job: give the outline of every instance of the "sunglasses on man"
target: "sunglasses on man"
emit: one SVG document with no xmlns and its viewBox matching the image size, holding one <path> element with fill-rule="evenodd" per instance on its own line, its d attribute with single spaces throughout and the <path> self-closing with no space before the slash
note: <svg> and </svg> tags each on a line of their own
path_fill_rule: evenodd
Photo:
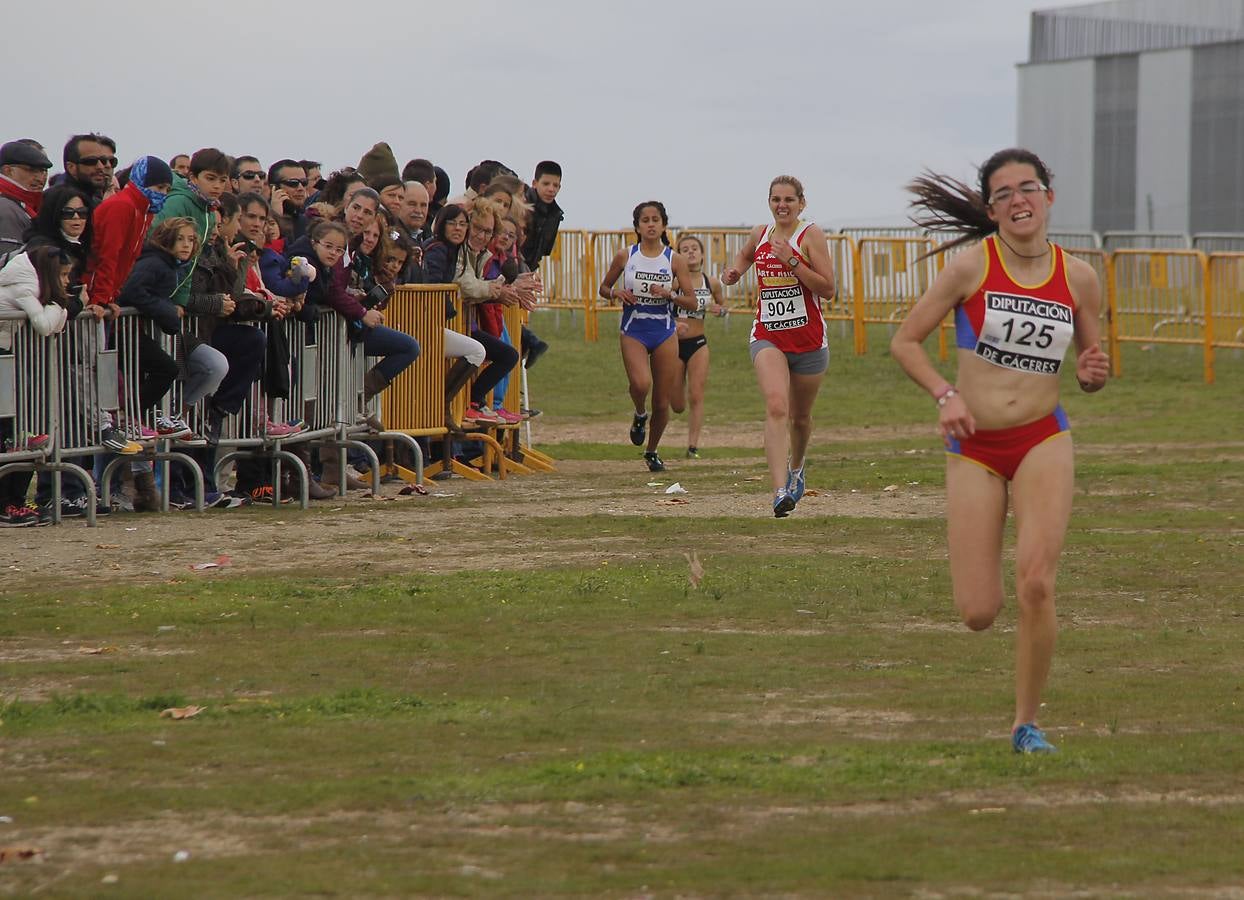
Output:
<svg viewBox="0 0 1244 900">
<path fill-rule="evenodd" d="M 117 156 L 84 156 L 76 161 L 78 165 L 89 167 L 93 167 L 102 165 L 111 168 L 115 168 L 118 162 Z"/>
</svg>

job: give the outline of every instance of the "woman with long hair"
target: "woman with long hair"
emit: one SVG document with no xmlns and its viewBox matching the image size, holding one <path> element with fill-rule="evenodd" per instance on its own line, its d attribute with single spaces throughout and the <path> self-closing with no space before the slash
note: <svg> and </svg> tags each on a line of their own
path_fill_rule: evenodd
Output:
<svg viewBox="0 0 1244 900">
<path fill-rule="evenodd" d="M 890 349 L 898 364 L 936 402 L 940 431 L 947 450 L 946 488 L 950 565 L 955 604 L 965 624 L 975 632 L 989 628 L 1003 605 L 1002 541 L 1009 497 L 1014 507 L 1016 527 L 1016 592 L 1018 611 L 1012 748 L 1023 753 L 1055 751 L 1035 720 L 1052 661 L 1056 632 L 1054 585 L 1072 505 L 1074 461 L 1068 420 L 1059 402 L 1059 376 L 1068 344 L 1076 343 L 1076 380 L 1086 393 L 1102 389 L 1108 377 L 1108 358 L 1099 346 L 1100 287 L 1094 270 L 1047 240 L 1048 214 L 1054 199 L 1050 171 L 1034 153 L 1016 147 L 995 153 L 980 169 L 978 189 L 945 176 L 928 174 L 912 182 L 914 221 L 927 229 L 959 235 L 936 251 L 968 245 L 946 265 L 897 330 Z M 933 365 L 921 344 L 951 311 L 955 316 L 958 356 L 955 382 L 947 382 Z"/>
<path fill-rule="evenodd" d="M 676 243 L 678 252 L 686 258 L 693 281 L 697 283 L 695 291 L 696 305 L 694 309 L 675 308 L 680 371 L 671 405 L 674 412 L 680 413 L 689 407 L 687 459 L 700 459 L 699 446 L 704 417 L 704 400 L 709 369 L 710 354 L 705 333 L 705 319 L 707 314 L 725 316 L 729 311 L 722 303 L 722 288 L 720 280 L 704 272 L 705 248 L 700 238 L 691 234 L 681 234 Z"/>
<path fill-rule="evenodd" d="M 755 227 L 720 281 L 733 286 L 753 263 L 756 267 L 759 292 L 757 313 L 751 333 L 749 349 L 766 407 L 765 450 L 774 495 L 773 508 L 775 518 L 787 517 L 805 493 L 805 458 L 812 431 L 811 411 L 828 365 L 829 355 L 826 330 L 818 298 L 832 299 L 835 291 L 835 277 L 827 240 L 819 226 L 801 219 L 806 203 L 802 183 L 793 176 L 781 175 L 771 181 L 768 200 L 774 224 Z"/>
<path fill-rule="evenodd" d="M 650 473 L 666 470 L 658 452 L 659 443 L 669 419 L 670 401 L 675 391 L 679 364 L 673 308 L 692 309 L 696 304 L 695 289 L 686 260 L 672 249 L 666 230 L 669 219 L 663 203 L 648 200 L 633 208 L 633 225 L 638 242 L 618 250 L 598 288 L 601 297 L 609 301 L 620 300 L 623 306 L 620 324 L 620 346 L 634 412 L 629 437 L 634 446 L 647 445 L 644 457 Z M 648 393 L 652 395 L 651 422 L 647 409 Z M 621 289 L 614 286 L 619 277 L 624 278 Z"/>
</svg>

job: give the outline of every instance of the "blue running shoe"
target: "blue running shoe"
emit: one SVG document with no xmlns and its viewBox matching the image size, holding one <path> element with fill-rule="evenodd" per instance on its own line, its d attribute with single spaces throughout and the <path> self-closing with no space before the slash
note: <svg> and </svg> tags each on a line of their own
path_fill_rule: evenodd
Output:
<svg viewBox="0 0 1244 900">
<path fill-rule="evenodd" d="M 773 504 L 774 514 L 776 518 L 784 518 L 795 508 L 796 502 L 786 488 L 781 488 L 775 494 Z"/>
<path fill-rule="evenodd" d="M 1057 752 L 1057 748 L 1046 740 L 1044 733 L 1033 723 L 1025 723 L 1016 728 L 1012 735 L 1012 745 L 1015 753 L 1052 753 Z"/>
<path fill-rule="evenodd" d="M 788 469 L 788 477 L 786 489 L 795 503 L 801 500 L 804 495 L 806 487 L 805 480 L 804 467 L 802 466 L 796 470 Z"/>
</svg>

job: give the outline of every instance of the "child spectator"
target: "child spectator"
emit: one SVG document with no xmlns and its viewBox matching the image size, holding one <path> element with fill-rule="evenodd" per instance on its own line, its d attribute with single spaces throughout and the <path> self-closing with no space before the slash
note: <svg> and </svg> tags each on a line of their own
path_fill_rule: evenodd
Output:
<svg viewBox="0 0 1244 900">
<path fill-rule="evenodd" d="M 168 218 L 190 218 L 196 232 L 197 240 L 194 255 L 185 271 L 180 274 L 172 299 L 179 306 L 185 306 L 189 297 L 193 272 L 197 265 L 198 256 L 216 224 L 219 199 L 228 189 L 230 170 L 228 158 L 216 147 L 197 150 L 191 158 L 191 176 L 186 181 L 175 184 L 155 220 L 157 226 Z"/>
</svg>

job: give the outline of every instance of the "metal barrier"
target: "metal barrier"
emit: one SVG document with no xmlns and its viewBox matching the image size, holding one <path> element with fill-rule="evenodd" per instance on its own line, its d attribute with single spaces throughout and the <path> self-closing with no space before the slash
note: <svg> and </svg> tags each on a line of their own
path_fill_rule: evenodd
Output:
<svg viewBox="0 0 1244 900">
<path fill-rule="evenodd" d="M 857 241 L 864 238 L 876 238 L 917 239 L 929 237 L 928 233 L 918 226 L 909 225 L 901 226 L 851 226 L 839 228 L 837 233 Z"/>
<path fill-rule="evenodd" d="M 1244 252 L 1230 253 L 1216 253 L 1208 257 L 1209 302 L 1213 332 L 1210 339 L 1213 346 L 1227 348 L 1244 349 Z"/>
<path fill-rule="evenodd" d="M 596 287 L 589 274 L 587 262 L 588 258 L 589 232 L 578 230 L 559 231 L 552 253 L 540 262 L 539 270 L 544 286 L 544 291 L 537 308 L 574 311 L 582 310 L 585 317 L 584 328 L 585 339 L 592 341 L 590 308 L 595 305 Z"/>
<path fill-rule="evenodd" d="M 1116 231 L 1106 231 L 1101 234 L 1101 248 L 1109 252 L 1125 249 L 1188 249 L 1192 247 L 1191 236 L 1182 232 L 1154 232 L 1118 230 Z"/>
<path fill-rule="evenodd" d="M 924 255 L 933 249 L 933 243 L 925 238 L 862 237 L 856 244 L 854 264 L 854 283 L 855 347 L 857 355 L 867 352 L 866 324 L 898 325 L 932 282 L 938 269 L 938 260 Z"/>
<path fill-rule="evenodd" d="M 1080 230 L 1049 230 L 1046 239 L 1067 249 L 1101 250 L 1102 246 L 1102 240 L 1101 235 L 1094 231 Z"/>
<path fill-rule="evenodd" d="M 62 404 L 59 400 L 63 388 L 61 359 L 65 344 L 63 332 L 47 336 L 38 335 L 23 313 L 0 313 L 0 419 L 6 423 L 8 440 L 0 448 L 0 476 L 26 472 L 53 472 L 52 518 L 55 523 L 60 521 L 61 475 L 67 471 L 82 481 L 85 493 L 91 500 L 87 508 L 88 524 L 95 524 L 95 485 L 91 474 L 83 468 L 68 462 L 60 444 L 63 432 L 61 425 Z M 46 439 L 35 443 L 35 436 Z"/>
<path fill-rule="evenodd" d="M 1112 252 L 1109 261 L 1114 286 L 1111 315 L 1119 344 L 1125 342 L 1203 345 L 1205 358 L 1204 375 L 1206 383 L 1213 383 L 1213 334 L 1212 311 L 1208 305 L 1208 259 L 1202 252 L 1191 250 L 1125 250 Z"/>
<path fill-rule="evenodd" d="M 1244 234 L 1236 233 L 1224 233 L 1207 232 L 1194 234 L 1192 238 L 1192 248 L 1209 254 L 1224 253 L 1235 253 L 1244 252 Z"/>
</svg>

